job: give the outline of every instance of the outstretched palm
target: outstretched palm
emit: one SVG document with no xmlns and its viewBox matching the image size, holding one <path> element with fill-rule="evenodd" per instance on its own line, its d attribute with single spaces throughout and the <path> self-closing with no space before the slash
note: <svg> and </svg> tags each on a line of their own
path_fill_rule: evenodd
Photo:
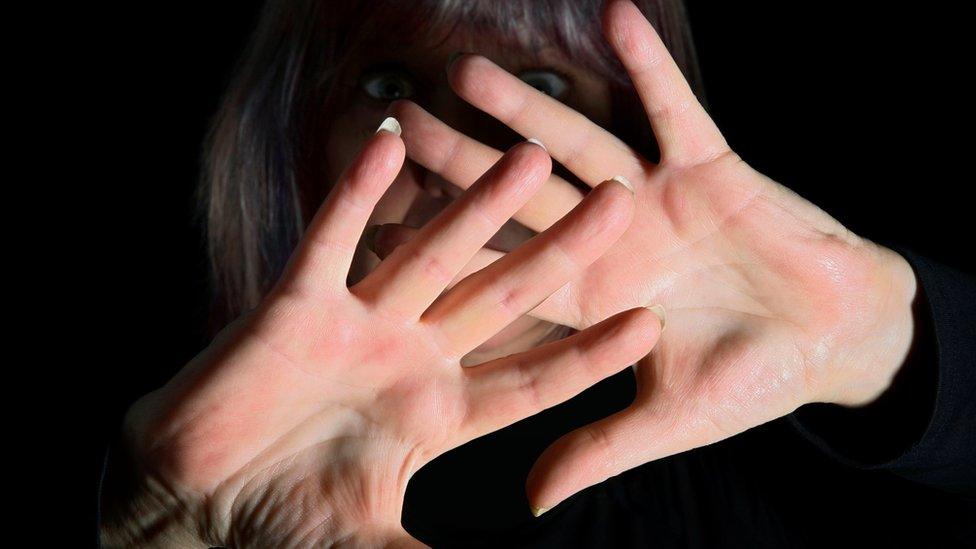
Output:
<svg viewBox="0 0 976 549">
<path fill-rule="evenodd" d="M 580 489 L 641 463 L 725 438 L 785 414 L 810 401 L 865 403 L 880 393 L 906 352 L 912 329 L 910 308 L 915 282 L 909 266 L 899 256 L 854 235 L 821 210 L 748 166 L 733 153 L 694 95 L 655 32 L 632 3 L 622 0 L 609 3 L 604 19 L 606 36 L 629 72 L 654 130 L 662 159 L 657 165 L 642 158 L 623 142 L 574 111 L 534 89 L 480 56 L 463 56 L 450 67 L 452 86 L 461 97 L 523 135 L 541 138 L 555 158 L 591 187 L 616 175 L 633 182 L 638 203 L 634 221 L 622 238 L 589 268 L 532 312 L 534 316 L 581 329 L 608 315 L 637 305 L 663 304 L 668 313 L 667 330 L 655 352 L 637 366 L 638 398 L 630 408 L 561 438 L 540 459 L 529 479 L 529 498 L 543 508 L 551 506 Z M 392 107 L 410 125 L 405 137 L 410 158 L 464 188 L 500 153 L 451 129 L 412 103 L 400 102 Z M 567 182 L 554 176 L 515 218 L 535 230 L 544 230 L 583 197 Z M 500 254 L 484 249 L 482 263 Z"/>
<path fill-rule="evenodd" d="M 537 145 L 517 145 L 459 200 L 432 221 L 428 228 L 353 287 L 345 285 L 352 255 L 371 210 L 401 166 L 404 144 L 391 133 L 381 132 L 368 142 L 318 213 L 281 280 L 262 305 L 232 326 L 166 386 L 140 400 L 127 415 L 127 438 L 144 479 L 142 490 L 127 510 L 135 518 L 115 517 L 105 539 L 107 545 L 143 542 L 160 531 L 177 532 L 162 542 L 205 542 L 215 545 L 273 547 L 415 544 L 399 524 L 406 482 L 423 464 L 447 450 L 558 403 L 647 354 L 660 332 L 660 321 L 647 309 L 630 310 L 563 340 L 471 368 L 461 368 L 461 358 L 576 275 L 621 235 L 632 218 L 633 196 L 622 184 L 602 185 L 565 218 L 488 269 L 471 276 L 441 295 L 452 278 L 549 175 L 550 159 Z"/>
</svg>

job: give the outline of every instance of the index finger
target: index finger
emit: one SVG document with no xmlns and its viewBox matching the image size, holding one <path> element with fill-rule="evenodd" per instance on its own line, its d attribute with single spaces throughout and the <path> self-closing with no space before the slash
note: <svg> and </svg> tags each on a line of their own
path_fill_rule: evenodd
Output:
<svg viewBox="0 0 976 549">
<path fill-rule="evenodd" d="M 592 187 L 615 175 L 621 175 L 633 181 L 640 181 L 651 164 L 624 142 L 582 114 L 527 84 L 486 58 L 476 55 L 462 55 L 449 66 L 449 76 L 452 87 L 459 96 L 480 110 L 492 116 L 523 136 L 539 138 L 545 143 L 553 157 L 583 181 Z"/>
<path fill-rule="evenodd" d="M 283 280 L 300 287 L 312 290 L 322 287 L 345 289 L 348 274 L 358 242 L 369 217 L 377 203 L 398 174 L 405 157 L 405 146 L 400 138 L 401 128 L 399 122 L 393 117 L 385 119 L 375 135 L 369 138 L 342 174 L 310 222 L 295 252 L 289 261 Z"/>
<path fill-rule="evenodd" d="M 502 156 L 502 152 L 480 142 L 450 127 L 416 104 L 402 100 L 391 105 L 389 111 L 404 123 L 403 139 L 407 149 L 407 155 L 414 161 L 462 189 L 467 189 Z M 542 232 L 570 211 L 579 203 L 584 195 L 577 188 L 555 174 L 551 175 L 541 188 L 513 217 L 516 221 L 537 232 Z"/>
<path fill-rule="evenodd" d="M 603 20 L 605 35 L 629 74 L 644 107 L 659 146 L 662 163 L 694 164 L 716 157 L 728 151 L 728 144 L 697 98 L 658 34 L 636 6 L 628 0 L 611 0 L 606 7 Z"/>
</svg>

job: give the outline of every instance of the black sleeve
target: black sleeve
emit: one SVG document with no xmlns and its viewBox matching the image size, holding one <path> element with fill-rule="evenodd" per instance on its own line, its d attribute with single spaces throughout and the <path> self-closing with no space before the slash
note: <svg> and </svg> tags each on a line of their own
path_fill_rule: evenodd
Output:
<svg viewBox="0 0 976 549">
<path fill-rule="evenodd" d="M 959 494 L 976 494 L 976 279 L 907 250 L 898 250 L 912 266 L 919 284 L 914 306 L 915 336 L 908 357 L 887 391 L 872 404 L 856 408 L 821 403 L 805 405 L 789 416 L 789 421 L 811 442 L 836 460 L 851 466 L 867 469 L 887 470 L 919 483 Z"/>
</svg>

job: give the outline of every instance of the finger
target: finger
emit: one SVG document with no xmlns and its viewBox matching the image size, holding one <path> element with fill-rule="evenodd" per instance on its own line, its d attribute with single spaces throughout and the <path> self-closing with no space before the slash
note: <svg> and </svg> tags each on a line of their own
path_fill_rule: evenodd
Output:
<svg viewBox="0 0 976 549">
<path fill-rule="evenodd" d="M 533 514 L 537 516 L 554 507 L 573 494 L 648 461 L 641 445 L 653 440 L 658 434 L 645 425 L 643 411 L 632 405 L 624 410 L 563 436 L 545 450 L 533 466 L 526 481 L 526 492 Z"/>
<path fill-rule="evenodd" d="M 572 312 L 578 309 L 571 306 L 572 302 L 569 284 L 561 288 L 528 313 L 532 317 L 549 322 L 575 328 L 580 328 L 576 323 L 577 318 Z M 385 224 L 378 227 L 373 236 L 367 240 L 366 244 L 369 249 L 382 259 L 388 256 L 395 248 L 413 238 L 419 230 L 398 224 Z M 488 248 L 481 248 L 459 273 L 448 287 L 453 287 L 461 280 L 494 262 L 505 255 L 503 252 Z"/>
<path fill-rule="evenodd" d="M 512 148 L 458 199 L 452 202 L 421 229 L 415 238 L 400 246 L 361 282 L 353 288 L 354 293 L 395 314 L 408 317 L 419 317 L 448 285 L 471 258 L 536 191 L 549 176 L 552 161 L 543 148 L 534 143 L 523 143 Z"/>
<path fill-rule="evenodd" d="M 725 436 L 716 433 L 715 427 L 694 411 L 697 401 L 689 399 L 672 403 L 666 407 L 639 395 L 637 400 L 626 409 L 564 435 L 545 450 L 533 466 L 526 481 L 526 491 L 533 512 L 537 515 L 555 506 L 577 492 L 645 463 L 717 441 Z"/>
<path fill-rule="evenodd" d="M 612 0 L 606 7 L 603 18 L 604 34 L 629 74 L 648 116 L 660 149 L 662 163 L 693 164 L 716 157 L 729 150 L 725 140 L 698 100 L 659 36 L 637 7 L 628 0 Z"/>
<path fill-rule="evenodd" d="M 409 158 L 438 175 L 463 190 L 469 187 L 502 156 L 501 152 L 467 136 L 451 128 L 414 103 L 407 101 L 399 101 L 390 106 L 390 111 L 403 121 L 406 129 L 403 136 Z M 581 201 L 584 194 L 571 184 L 558 176 L 552 174 L 534 197 L 527 202 L 512 218 L 537 232 L 542 232 L 567 213 Z"/>
<path fill-rule="evenodd" d="M 552 156 L 583 181 L 593 186 L 616 175 L 622 175 L 632 180 L 640 180 L 650 164 L 622 141 L 573 109 L 532 87 L 487 59 L 476 55 L 464 55 L 455 60 L 449 68 L 449 80 L 456 93 L 470 104 L 492 116 L 524 136 L 534 136 L 545 142 Z"/>
<path fill-rule="evenodd" d="M 601 380 L 636 362 L 648 353 L 657 341 L 661 331 L 661 320 L 649 309 L 639 308 L 622 312 L 571 336 L 536 348 L 520 354 L 502 358 L 465 370 L 468 410 L 460 431 L 458 444 L 504 427 L 571 398 Z"/>
<path fill-rule="evenodd" d="M 327 286 L 345 288 L 346 280 L 356 247 L 373 208 L 396 177 L 403 163 L 405 152 L 404 144 L 400 138 L 400 124 L 392 116 L 384 121 L 374 136 L 370 137 L 340 177 L 309 225 L 286 272 L 286 279 L 308 288 Z"/>
<path fill-rule="evenodd" d="M 575 209 L 545 232 L 534 237 L 486 268 L 465 279 L 435 302 L 423 317 L 423 321 L 440 329 L 447 350 L 462 356 L 532 309 L 578 274 L 616 241 L 628 227 L 633 217 L 634 196 L 631 190 L 618 181 L 608 181 L 594 189 Z"/>
<path fill-rule="evenodd" d="M 382 260 L 389 256 L 397 247 L 405 243 L 416 236 L 419 230 L 398 224 L 385 224 L 377 227 L 374 235 L 367 239 L 366 246 Z M 489 265 L 504 255 L 504 253 L 490 248 L 482 248 L 476 252 L 472 258 L 453 279 L 448 288 L 452 287 L 471 274 Z"/>
</svg>

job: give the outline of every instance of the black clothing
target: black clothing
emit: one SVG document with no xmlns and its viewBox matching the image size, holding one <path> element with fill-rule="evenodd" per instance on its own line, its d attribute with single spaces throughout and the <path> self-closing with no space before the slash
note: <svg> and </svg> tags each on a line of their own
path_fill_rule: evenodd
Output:
<svg viewBox="0 0 976 549">
<path fill-rule="evenodd" d="M 529 468 L 541 451 L 561 434 L 626 406 L 634 394 L 633 376 L 628 369 L 569 402 L 440 457 L 418 473 L 408 488 L 403 520 L 408 531 L 434 547 L 789 547 L 872 546 L 976 547 L 976 279 L 905 250 L 898 250 L 913 266 L 920 286 L 915 304 L 916 334 L 908 359 L 885 394 L 869 406 L 855 409 L 826 404 L 805 405 L 794 413 L 721 442 L 649 463 L 579 493 L 538 518 L 530 516 L 523 486 Z"/>
<path fill-rule="evenodd" d="M 875 402 L 858 410 L 825 404 L 806 405 L 789 415 L 718 443 L 646 464 L 579 493 L 537 519 L 531 516 L 524 494 L 524 478 L 538 454 L 562 434 L 627 406 L 634 394 L 633 375 L 629 369 L 601 383 L 568 402 L 443 455 L 417 473 L 408 487 L 402 523 L 417 538 L 435 547 L 746 547 L 913 546 L 938 547 L 976 546 L 976 279 L 904 250 L 899 250 L 913 266 L 919 282 L 919 296 L 915 303 L 916 333 L 910 356 L 887 392 Z"/>
</svg>

